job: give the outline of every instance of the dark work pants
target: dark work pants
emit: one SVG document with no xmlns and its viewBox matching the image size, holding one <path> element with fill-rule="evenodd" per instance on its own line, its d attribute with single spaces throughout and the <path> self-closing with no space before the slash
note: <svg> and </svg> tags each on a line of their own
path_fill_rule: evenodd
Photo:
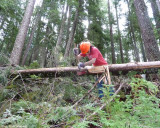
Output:
<svg viewBox="0 0 160 128">
<path fill-rule="evenodd" d="M 98 89 L 99 98 L 105 97 L 104 96 L 103 89 L 103 85 L 104 83 L 102 79 L 97 85 Z M 114 88 L 113 87 L 109 87 L 109 96 L 112 96 L 114 92 Z M 98 78 L 97 79 L 98 81 Z M 106 89 L 107 89 L 107 88 L 106 87 Z"/>
</svg>

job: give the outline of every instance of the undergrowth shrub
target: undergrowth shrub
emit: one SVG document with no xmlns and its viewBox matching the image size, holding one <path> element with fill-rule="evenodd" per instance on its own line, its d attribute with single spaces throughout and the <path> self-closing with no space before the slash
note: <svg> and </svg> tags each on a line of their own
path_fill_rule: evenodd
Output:
<svg viewBox="0 0 160 128">
<path fill-rule="evenodd" d="M 73 109 L 74 108 L 67 106 L 69 107 L 58 107 L 52 110 L 52 112 L 47 116 L 50 116 L 48 122 L 51 124 L 60 124 L 61 122 L 65 122 L 71 120 L 69 119 L 76 115 L 76 113 L 77 111 Z"/>
<path fill-rule="evenodd" d="M 9 63 L 9 58 L 5 55 L 2 53 L 0 53 L 0 66 L 3 65 L 1 66 L 6 65 L 10 64 Z"/>
<path fill-rule="evenodd" d="M 127 95 L 125 101 L 119 101 L 119 98 L 117 98 L 112 102 L 106 105 L 106 112 L 108 113 L 100 114 L 99 113 L 100 123 L 101 123 L 103 127 L 116 128 L 126 128 L 130 127 L 137 128 L 141 127 L 158 128 L 160 125 L 160 121 L 158 120 L 160 117 L 160 108 L 159 110 L 160 99 L 159 99 L 155 96 L 157 91 L 158 91 L 157 86 L 152 83 L 147 81 L 143 79 L 132 79 L 131 83 L 130 84 L 132 88 L 130 95 Z M 101 116 L 103 115 L 107 114 L 106 115 L 108 116 Z M 150 93 L 147 92 L 149 91 Z"/>
<path fill-rule="evenodd" d="M 4 70 L 0 70 L 0 84 L 1 86 L 5 86 L 6 85 L 8 81 L 8 77 L 10 73 L 11 68 L 9 67 Z"/>
<path fill-rule="evenodd" d="M 33 61 L 29 66 L 26 67 L 29 69 L 33 69 L 40 68 L 40 66 L 37 60 Z"/>
<path fill-rule="evenodd" d="M 112 97 L 108 95 L 109 91 L 105 89 L 103 90 L 105 95 L 101 101 L 101 105 L 99 106 L 91 105 L 91 103 L 89 107 L 84 107 L 87 112 L 85 113 L 84 114 L 84 118 L 80 120 L 78 120 L 74 123 L 73 128 L 87 128 L 91 125 L 90 124 L 95 127 L 110 128 L 130 128 L 128 127 L 135 128 L 158 128 L 160 125 L 160 120 L 159 122 L 160 114 L 160 108 L 159 110 L 160 99 L 159 99 L 155 96 L 158 90 L 157 86 L 150 82 L 143 79 L 132 79 L 130 85 L 132 89 L 129 95 L 126 95 L 126 100 L 122 101 L 120 101 L 120 96 L 116 96 L 112 102 L 109 102 Z M 89 116 L 96 111 L 97 114 L 93 116 L 94 117 L 88 119 Z M 100 110 L 100 106 L 105 104 L 105 108 Z M 84 111 L 84 109 L 80 111 Z"/>
<path fill-rule="evenodd" d="M 17 112 L 17 114 L 15 115 L 12 114 L 10 110 L 7 109 L 6 112 L 5 111 L 1 120 L 0 118 L 0 125 L 1 127 L 6 126 L 10 127 L 9 126 L 13 127 L 16 126 L 22 127 L 33 128 L 38 128 L 39 126 L 39 122 L 37 118 L 33 115 L 31 113 L 25 112 L 23 108 L 20 108 Z"/>
<path fill-rule="evenodd" d="M 103 89 L 105 97 L 98 101 L 94 101 L 93 97 L 97 99 L 97 89 L 93 91 L 80 102 L 77 106 L 73 108 L 73 104 L 84 96 L 93 85 L 94 81 L 94 78 L 90 76 L 88 77 L 80 77 L 76 78 L 70 76 L 70 77 L 50 79 L 32 78 L 26 79 L 25 81 L 19 80 L 13 82 L 14 88 L 9 86 L 3 90 L 4 100 L 10 100 L 6 98 L 8 97 L 12 99 L 10 103 L 11 105 L 3 114 L 0 118 L 0 127 L 7 126 L 25 126 L 29 128 L 47 128 L 51 127 L 78 128 L 90 128 L 94 127 L 111 128 L 147 128 L 158 128 L 160 125 L 160 110 L 159 108 L 160 100 L 155 96 L 158 90 L 157 86 L 150 82 L 143 79 L 132 79 L 129 84 L 132 90 L 125 95 L 125 100 L 121 101 L 120 99 L 120 95 L 116 96 L 112 102 L 108 102 L 114 97 L 109 96 L 109 89 Z M 13 99 L 17 92 L 19 96 L 15 101 Z M 97 114 L 88 119 L 95 111 Z M 100 109 L 101 105 L 105 105 L 104 109 Z"/>
<path fill-rule="evenodd" d="M 27 111 L 32 111 L 36 109 L 37 105 L 34 103 L 29 101 L 21 100 L 17 101 L 19 102 L 14 102 L 12 106 L 12 113 L 15 113 L 22 108 Z"/>
</svg>

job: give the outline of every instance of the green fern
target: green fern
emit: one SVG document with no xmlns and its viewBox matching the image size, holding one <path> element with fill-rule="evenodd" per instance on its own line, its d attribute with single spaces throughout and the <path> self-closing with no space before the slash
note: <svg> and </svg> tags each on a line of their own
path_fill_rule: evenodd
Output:
<svg viewBox="0 0 160 128">
<path fill-rule="evenodd" d="M 21 109 L 16 113 L 20 115 L 14 115 L 9 111 L 11 110 L 6 110 L 6 111 L 3 115 L 3 117 L 0 121 L 0 125 L 1 127 L 6 126 L 11 126 L 11 127 L 16 125 L 17 126 L 24 126 L 28 128 L 39 128 L 40 124 L 39 126 L 39 122 L 38 119 L 31 114 L 30 113 L 26 113 L 23 108 L 19 108 Z"/>
<path fill-rule="evenodd" d="M 124 101 L 120 102 L 118 98 L 113 101 L 115 102 L 110 103 L 106 109 L 110 109 L 109 113 L 105 116 L 105 113 L 100 113 L 98 112 L 100 118 L 100 122 L 101 122 L 103 127 L 116 128 L 123 128 L 134 127 L 132 128 L 147 127 L 158 128 L 160 125 L 160 121 L 157 120 L 160 118 L 160 111 L 159 109 L 160 99 L 154 96 L 156 95 L 146 93 L 146 90 L 144 89 L 148 88 L 147 89 L 151 91 L 155 94 L 157 90 L 157 86 L 149 82 L 142 79 L 133 79 L 131 83 L 132 89 L 132 95 L 125 96 L 127 97 L 126 101 Z M 140 86 L 144 86 L 147 88 L 140 88 L 142 89 L 138 90 Z"/>
</svg>

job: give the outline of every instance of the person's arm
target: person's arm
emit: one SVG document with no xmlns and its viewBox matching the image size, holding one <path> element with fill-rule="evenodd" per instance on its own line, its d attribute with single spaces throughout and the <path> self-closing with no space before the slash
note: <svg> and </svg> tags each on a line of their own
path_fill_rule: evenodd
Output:
<svg viewBox="0 0 160 128">
<path fill-rule="evenodd" d="M 76 56 L 76 58 L 79 62 L 80 59 L 82 59 L 82 56 L 80 54 Z"/>
<path fill-rule="evenodd" d="M 96 60 L 96 58 L 95 58 L 91 59 L 91 60 L 84 63 L 80 62 L 79 61 L 78 67 L 81 71 L 81 68 L 85 68 L 83 67 L 88 66 L 94 64 Z"/>
<path fill-rule="evenodd" d="M 78 62 L 82 57 L 79 53 L 79 52 L 78 48 L 74 48 L 73 51 L 74 54 L 76 59 L 77 59 Z"/>
<path fill-rule="evenodd" d="M 92 58 L 91 60 L 84 63 L 85 66 L 89 66 L 95 63 L 96 59 L 97 58 Z"/>
</svg>

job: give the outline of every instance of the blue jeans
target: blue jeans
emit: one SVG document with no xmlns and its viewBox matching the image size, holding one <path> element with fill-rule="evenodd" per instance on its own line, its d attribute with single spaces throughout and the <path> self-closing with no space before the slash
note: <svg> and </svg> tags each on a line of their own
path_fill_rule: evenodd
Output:
<svg viewBox="0 0 160 128">
<path fill-rule="evenodd" d="M 103 85 L 104 83 L 102 79 L 97 85 L 98 89 L 99 98 L 105 97 L 104 96 L 103 89 Z M 109 96 L 112 96 L 114 92 L 114 91 L 113 87 L 109 87 L 109 94 L 110 92 Z M 106 87 L 106 89 L 107 89 L 107 88 Z"/>
</svg>

